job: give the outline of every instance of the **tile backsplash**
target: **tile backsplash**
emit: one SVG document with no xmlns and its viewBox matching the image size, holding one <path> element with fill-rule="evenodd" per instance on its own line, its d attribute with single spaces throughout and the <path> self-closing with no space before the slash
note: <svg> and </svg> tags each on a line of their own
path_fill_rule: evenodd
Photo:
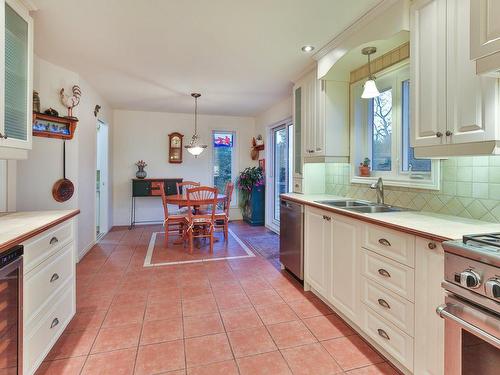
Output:
<svg viewBox="0 0 500 375">
<path fill-rule="evenodd" d="M 492 222 L 500 222 L 500 156 L 476 156 L 472 157 L 457 157 L 439 161 L 441 165 L 441 191 L 385 186 L 385 202 L 388 204 L 406 207 L 418 210 L 426 211 L 482 220 Z M 326 163 L 325 193 L 372 201 L 376 200 L 375 191 L 371 190 L 368 185 L 350 183 L 350 165 L 346 163 Z"/>
</svg>

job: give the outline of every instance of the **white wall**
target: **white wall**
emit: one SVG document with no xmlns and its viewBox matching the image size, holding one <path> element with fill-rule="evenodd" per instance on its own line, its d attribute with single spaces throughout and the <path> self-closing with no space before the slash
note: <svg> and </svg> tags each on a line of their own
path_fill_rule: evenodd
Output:
<svg viewBox="0 0 500 375">
<path fill-rule="evenodd" d="M 131 197 L 131 181 L 137 170 L 135 162 L 141 159 L 147 162 L 146 170 L 149 178 L 183 178 L 189 180 L 199 181 L 203 184 L 212 185 L 212 149 L 210 139 L 212 130 L 227 130 L 236 132 L 236 171 L 240 171 L 246 167 L 256 165 L 258 161 L 252 161 L 250 155 L 251 138 L 256 135 L 254 118 L 240 117 L 199 115 L 198 122 L 198 133 L 209 147 L 196 159 L 183 149 L 183 164 L 168 164 L 168 134 L 177 131 L 184 135 L 184 146 L 189 141 L 194 130 L 193 114 L 185 114 L 150 112 L 115 110 L 113 116 L 115 127 L 113 135 L 113 225 L 128 225 L 130 221 Z M 138 198 L 136 220 L 162 220 L 163 212 L 158 198 Z M 239 210 L 236 206 L 231 213 L 232 218 L 241 218 Z"/>
<path fill-rule="evenodd" d="M 80 256 L 92 245 L 95 239 L 95 214 L 96 124 L 97 120 L 93 114 L 95 103 L 102 106 L 99 116 L 111 125 L 112 119 L 112 113 L 110 107 L 87 82 L 75 73 L 35 56 L 34 61 L 34 79 L 33 88 L 40 93 L 42 111 L 51 106 L 58 111 L 60 115 L 65 115 L 67 111 L 59 100 L 59 91 L 63 86 L 67 92 L 71 92 L 71 87 L 76 84 L 82 88 L 82 95 L 80 104 L 73 112 L 79 119 L 74 138 L 66 143 L 66 176 L 75 184 L 75 195 L 65 203 L 57 203 L 52 196 L 52 187 L 55 181 L 62 178 L 62 141 L 58 139 L 53 139 L 38 137 L 33 137 L 33 149 L 29 152 L 28 159 L 17 162 L 16 192 L 17 192 L 16 209 L 21 211 L 80 208 L 81 214 L 77 217 L 78 223 L 78 251 Z"/>
</svg>

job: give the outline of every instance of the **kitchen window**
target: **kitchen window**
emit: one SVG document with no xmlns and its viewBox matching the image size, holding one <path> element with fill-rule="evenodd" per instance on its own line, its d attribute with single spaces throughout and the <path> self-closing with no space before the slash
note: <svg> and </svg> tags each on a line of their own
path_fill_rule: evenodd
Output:
<svg viewBox="0 0 500 375">
<path fill-rule="evenodd" d="M 428 159 L 416 159 L 410 141 L 411 134 L 410 93 L 409 64 L 405 63 L 389 69 L 377 75 L 376 83 L 380 93 L 378 97 L 367 99 L 361 99 L 363 81 L 357 82 L 351 86 L 352 136 L 351 146 L 352 174 L 351 182 L 370 184 L 381 176 L 387 185 L 439 190 L 439 162 Z M 359 176 L 359 166 L 365 158 L 369 158 L 371 171 L 370 176 L 366 177 Z"/>
<path fill-rule="evenodd" d="M 235 168 L 235 164 L 234 160 L 235 156 L 235 132 L 229 131 L 213 131 L 212 134 L 213 158 L 213 186 L 219 189 L 220 194 L 224 194 L 226 183 L 234 180 L 235 178 L 234 172 Z"/>
</svg>

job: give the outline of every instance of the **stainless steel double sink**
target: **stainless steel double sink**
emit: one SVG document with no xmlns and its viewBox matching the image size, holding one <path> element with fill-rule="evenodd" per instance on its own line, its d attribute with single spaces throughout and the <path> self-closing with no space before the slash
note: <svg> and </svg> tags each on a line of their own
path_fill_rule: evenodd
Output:
<svg viewBox="0 0 500 375">
<path fill-rule="evenodd" d="M 410 209 L 390 205 L 380 204 L 362 200 L 320 200 L 314 202 L 337 208 L 340 208 L 355 212 L 362 213 L 373 213 L 394 212 L 409 211 Z"/>
</svg>

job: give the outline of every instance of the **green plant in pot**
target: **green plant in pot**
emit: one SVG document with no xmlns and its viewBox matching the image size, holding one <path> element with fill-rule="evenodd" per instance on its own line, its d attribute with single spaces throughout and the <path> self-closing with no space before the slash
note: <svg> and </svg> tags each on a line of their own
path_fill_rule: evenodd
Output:
<svg viewBox="0 0 500 375">
<path fill-rule="evenodd" d="M 239 204 L 244 220 L 253 225 L 264 225 L 264 206 L 265 202 L 264 175 L 262 167 L 248 167 L 242 171 L 237 179 L 236 184 L 239 191 Z"/>
<path fill-rule="evenodd" d="M 371 160 L 367 157 L 366 157 L 360 165 L 359 168 L 359 175 L 363 177 L 369 177 L 370 175 L 370 162 Z"/>
</svg>

